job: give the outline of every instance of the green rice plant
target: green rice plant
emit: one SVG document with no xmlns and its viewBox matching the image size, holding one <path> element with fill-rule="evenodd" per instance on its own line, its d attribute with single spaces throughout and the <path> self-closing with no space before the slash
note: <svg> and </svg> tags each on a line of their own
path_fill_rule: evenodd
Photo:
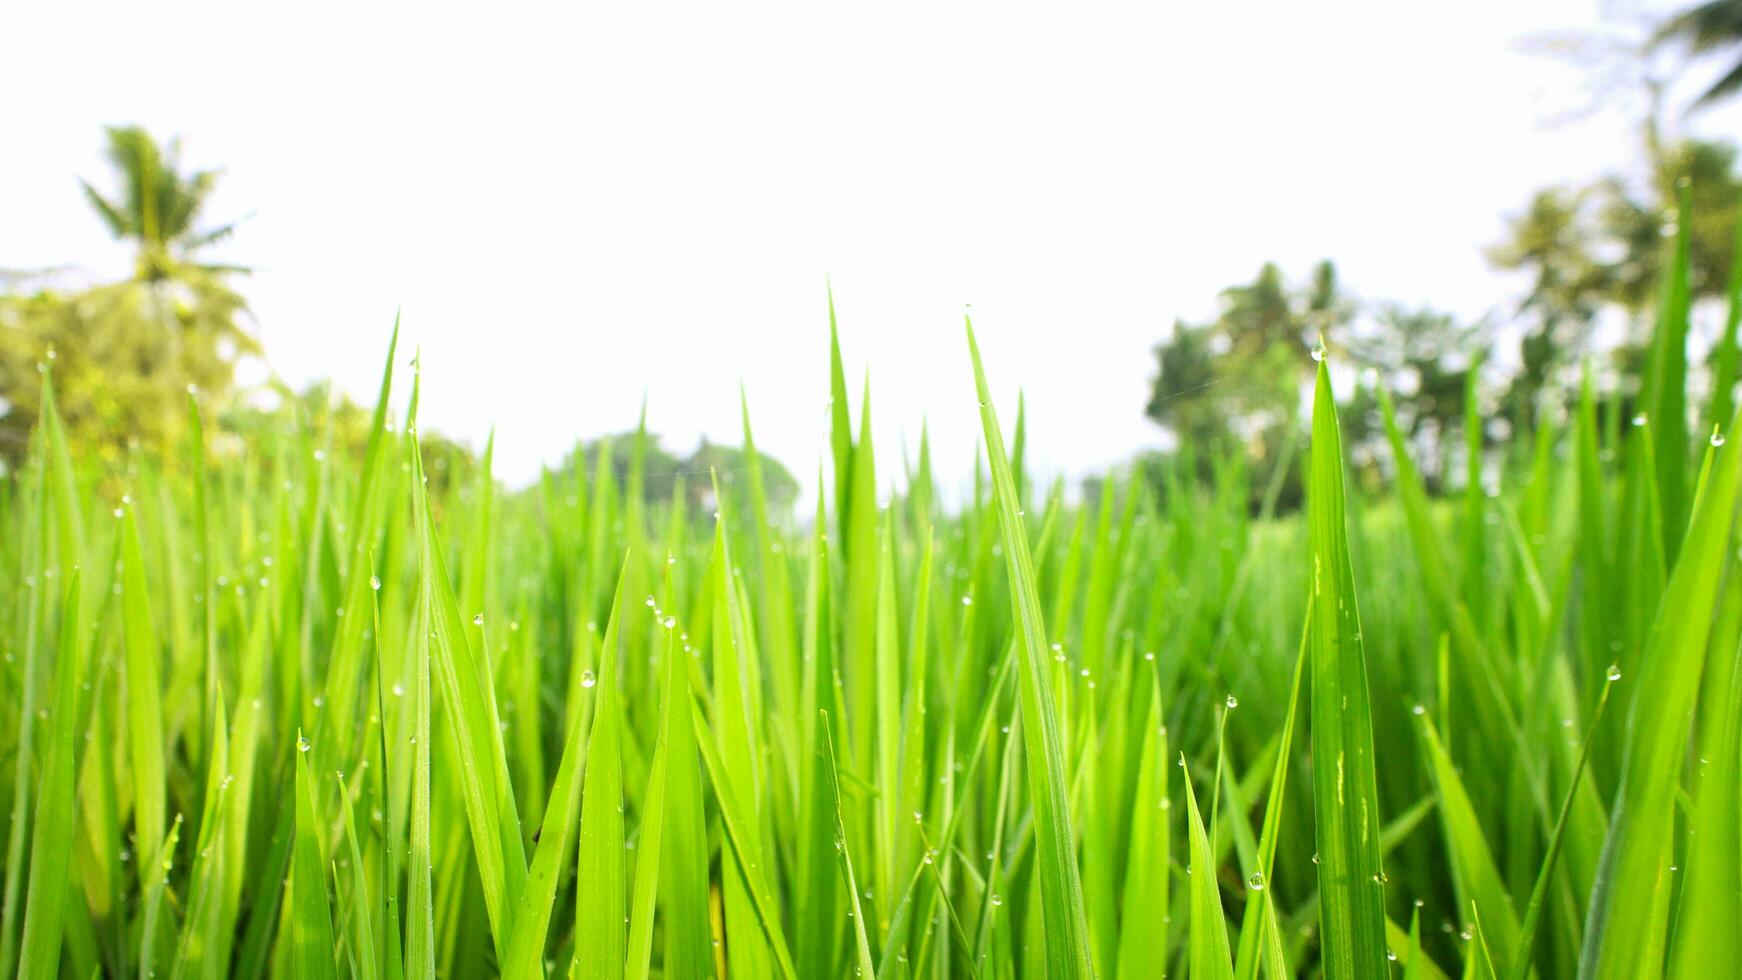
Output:
<svg viewBox="0 0 1742 980">
<path fill-rule="evenodd" d="M 1379 849 L 1380 816 L 1373 753 L 1373 728 L 1362 632 L 1346 535 L 1342 453 L 1329 373 L 1321 352 L 1315 392 L 1309 497 L 1312 573 L 1312 746 L 1322 928 L 1327 973 L 1350 977 L 1386 976 L 1384 922 L 1384 878 Z"/>
<path fill-rule="evenodd" d="M 751 393 L 740 392 L 743 469 L 681 476 L 655 500 L 648 405 L 635 434 L 578 453 L 527 489 L 497 483 L 489 442 L 477 458 L 435 451 L 416 434 L 422 368 L 399 393 L 396 334 L 365 430 L 319 411 L 284 415 L 239 443 L 193 395 L 186 451 L 110 469 L 68 451 L 46 358 L 43 412 L 26 463 L 0 483 L 0 562 L 16 585 L 0 600 L 0 810 L 10 815 L 0 887 L 0 971 L 31 977 L 693 978 L 712 977 L 1032 978 L 1726 976 L 1742 941 L 1742 586 L 1734 515 L 1742 485 L 1726 384 L 1690 430 L 1685 246 L 1673 238 L 1641 415 L 1586 377 L 1565 426 L 1545 420 L 1496 448 L 1471 406 L 1459 450 L 1423 463 L 1382 389 L 1376 395 L 1390 456 L 1372 469 L 1344 456 L 1331 362 L 1318 366 L 1312 410 L 1276 460 L 1251 468 L 1243 453 L 1190 445 L 1150 471 L 1115 469 L 1080 496 L 1023 468 L 1038 455 L 1021 395 L 1013 428 L 1001 426 L 972 326 L 966 343 L 982 443 L 970 488 L 946 506 L 923 428 L 914 455 L 876 457 L 869 383 L 853 401 L 830 298 L 828 443 L 805 514 L 776 507 L 752 435 Z M 1300 466 L 1306 511 L 1278 513 L 1279 487 Z"/>
</svg>

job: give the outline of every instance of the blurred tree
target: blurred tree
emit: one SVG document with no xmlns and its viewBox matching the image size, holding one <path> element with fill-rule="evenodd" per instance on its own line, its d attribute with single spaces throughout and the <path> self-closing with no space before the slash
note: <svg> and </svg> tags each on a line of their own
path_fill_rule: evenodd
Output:
<svg viewBox="0 0 1742 980">
<path fill-rule="evenodd" d="M 327 452 L 329 458 L 362 462 L 366 449 L 374 407 L 360 404 L 327 380 L 314 381 L 299 391 L 274 378 L 249 398 L 232 400 L 218 415 L 219 426 L 207 431 L 208 450 L 217 454 L 243 453 L 248 447 L 298 445 Z M 479 460 L 471 447 L 423 424 L 418 429 L 419 444 L 434 506 L 446 506 L 450 488 L 467 495 Z M 253 461 L 269 472 L 275 461 L 262 455 Z M 390 415 L 388 427 L 396 425 Z"/>
<path fill-rule="evenodd" d="M 135 280 L 145 282 L 187 281 L 196 289 L 207 284 L 197 273 L 247 272 L 244 267 L 199 262 L 197 253 L 233 235 L 236 222 L 209 228 L 196 227 L 219 176 L 215 171 L 196 171 L 184 174 L 179 169 L 180 140 L 172 139 L 162 147 L 140 126 L 109 127 L 107 156 L 120 178 L 121 190 L 117 197 L 106 196 L 87 181 L 80 180 L 86 197 L 115 238 L 131 242 L 137 247 Z"/>
<path fill-rule="evenodd" d="M 1154 349 L 1157 367 L 1145 415 L 1178 437 L 1208 450 L 1228 434 L 1244 440 L 1293 417 L 1299 408 L 1301 383 L 1312 364 L 1310 349 L 1318 336 L 1334 336 L 1350 321 L 1355 305 L 1341 291 L 1333 264 L 1321 261 L 1305 288 L 1290 289 L 1275 263 L 1265 263 L 1251 283 L 1225 288 L 1221 294 L 1221 310 L 1215 320 L 1202 326 L 1177 321 L 1172 336 Z"/>
<path fill-rule="evenodd" d="M 1505 396 L 1509 406 L 1534 406 L 1542 392 L 1568 363 L 1570 352 L 1583 350 L 1602 306 L 1611 294 L 1614 272 L 1596 255 L 1596 220 L 1592 213 L 1592 189 L 1574 191 L 1552 188 L 1537 192 L 1525 212 L 1510 221 L 1507 240 L 1489 250 L 1489 260 L 1499 268 L 1529 274 L 1529 285 L 1515 312 L 1523 330 L 1520 340 L 1520 366 Z"/>
<path fill-rule="evenodd" d="M 175 140 L 161 147 L 139 127 L 117 127 L 107 130 L 107 155 L 116 175 L 119 192 L 109 196 L 81 181 L 86 197 L 112 235 L 135 245 L 134 273 L 129 279 L 69 294 L 47 289 L 0 296 L 0 391 L 5 413 L 0 419 L 0 456 L 13 463 L 21 456 L 40 399 L 39 361 L 55 356 L 61 408 L 75 450 L 114 459 L 133 446 L 163 449 L 181 432 L 186 389 L 197 386 L 209 405 L 221 405 L 230 392 L 238 359 L 261 351 L 256 340 L 240 325 L 248 306 L 227 281 L 246 268 L 203 261 L 201 252 L 232 234 L 234 223 L 206 228 L 200 218 L 218 179 L 215 171 L 182 172 Z"/>
<path fill-rule="evenodd" d="M 698 448 L 682 463 L 682 468 L 692 475 L 688 481 L 693 493 L 709 486 L 709 472 L 717 474 L 722 494 L 741 496 L 749 491 L 738 487 L 746 486 L 748 462 L 743 448 L 711 442 L 704 438 Z M 783 464 L 758 448 L 758 455 L 766 498 L 771 513 L 785 514 L 790 512 L 797 498 L 798 484 Z"/>
<path fill-rule="evenodd" d="M 1742 90 L 1742 0 L 1707 0 L 1670 17 L 1659 27 L 1654 40 L 1658 43 L 1680 43 L 1694 56 L 1723 52 L 1731 65 L 1695 102 L 1696 108 L 1727 98 Z"/>
<path fill-rule="evenodd" d="M 1635 362 L 1625 351 L 1648 336 L 1665 251 L 1663 241 L 1666 228 L 1673 227 L 1676 190 L 1685 183 L 1690 193 L 1690 285 L 1694 302 L 1723 297 L 1731 275 L 1742 190 L 1734 145 L 1696 140 L 1664 144 L 1648 136 L 1649 174 L 1635 182 L 1613 175 L 1582 188 L 1552 188 L 1538 192 L 1524 211 L 1510 220 L 1506 239 L 1489 250 L 1489 260 L 1500 268 L 1528 274 L 1530 284 L 1515 310 L 1523 329 L 1520 345 L 1520 367 L 1503 399 L 1503 411 L 1516 420 L 1528 419 L 1545 397 L 1557 397 L 1573 387 L 1574 361 L 1588 351 L 1591 331 L 1606 310 L 1621 315 L 1628 331 L 1616 364 Z"/>
<path fill-rule="evenodd" d="M 1449 443 L 1460 438 L 1469 373 L 1477 368 L 1480 353 L 1487 345 L 1487 323 L 1463 324 L 1451 315 L 1431 308 L 1384 304 L 1371 319 L 1357 324 L 1349 344 L 1353 361 L 1365 370 L 1340 417 L 1354 463 L 1382 465 L 1389 458 L 1375 386 L 1383 386 L 1392 401 L 1399 426 L 1425 478 L 1437 484 L 1444 476 L 1437 465 Z"/>
<path fill-rule="evenodd" d="M 643 472 L 643 498 L 649 505 L 662 506 L 670 502 L 681 478 L 686 505 L 699 514 L 713 511 L 711 472 L 718 475 L 722 492 L 732 494 L 747 465 L 743 448 L 714 443 L 704 438 L 693 453 L 680 457 L 661 446 L 657 435 L 649 432 L 645 437 Z M 608 446 L 613 476 L 619 489 L 627 487 L 638 434 L 634 430 L 582 442 L 570 454 L 559 469 L 565 473 L 580 465 L 591 480 L 601 446 Z M 759 449 L 765 491 L 771 513 L 788 513 L 797 497 L 798 484 L 783 464 Z"/>
<path fill-rule="evenodd" d="M 1333 264 L 1326 260 L 1315 266 L 1305 286 L 1291 288 L 1275 263 L 1266 263 L 1251 282 L 1222 290 L 1220 310 L 1214 322 L 1198 325 L 1177 320 L 1172 335 L 1154 349 L 1157 368 L 1144 414 L 1172 434 L 1181 445 L 1193 447 L 1201 478 L 1210 479 L 1213 463 L 1238 449 L 1252 466 L 1254 491 L 1261 494 L 1299 416 L 1303 389 L 1314 363 L 1311 352 L 1318 338 L 1336 339 L 1345 332 L 1357 309 L 1353 300 L 1343 291 Z M 1298 499 L 1298 473 L 1280 491 L 1284 507 Z"/>
<path fill-rule="evenodd" d="M 1208 391 L 1217 381 L 1211 326 L 1190 324 L 1176 319 L 1171 337 L 1154 348 L 1158 368 L 1144 415 L 1171 432 L 1182 443 L 1207 446 L 1214 445 L 1225 431 L 1226 420 L 1219 409 L 1219 399 Z"/>
</svg>

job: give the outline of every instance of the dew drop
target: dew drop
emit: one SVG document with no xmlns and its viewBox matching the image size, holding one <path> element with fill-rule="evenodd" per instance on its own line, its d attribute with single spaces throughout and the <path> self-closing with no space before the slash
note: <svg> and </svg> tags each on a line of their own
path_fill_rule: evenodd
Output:
<svg viewBox="0 0 1742 980">
<path fill-rule="evenodd" d="M 1715 426 L 1709 438 L 1709 444 L 1714 448 L 1723 446 L 1726 442 L 1726 438 L 1716 426 Z"/>
<path fill-rule="evenodd" d="M 484 621 L 484 615 L 481 611 L 474 616 L 472 621 L 474 625 L 482 626 Z"/>
<path fill-rule="evenodd" d="M 1327 355 L 1327 349 L 1322 335 L 1316 342 L 1311 350 L 1311 356 L 1315 362 L 1320 362 L 1324 361 Z"/>
<path fill-rule="evenodd" d="M 1605 674 L 1606 678 L 1609 682 L 1615 682 L 1621 679 L 1622 673 L 1618 664 L 1611 664 L 1607 669 Z"/>
<path fill-rule="evenodd" d="M 1238 707 L 1239 703 L 1237 697 L 1231 694 L 1226 697 L 1225 703 L 1227 708 L 1234 709 Z"/>
<path fill-rule="evenodd" d="M 311 750 L 312 744 L 307 738 L 299 735 L 297 746 L 299 751 L 305 753 Z"/>
<path fill-rule="evenodd" d="M 1261 891 L 1265 883 L 1264 876 L 1258 872 L 1254 872 L 1247 878 L 1247 883 L 1250 888 L 1255 891 Z"/>
<path fill-rule="evenodd" d="M 372 590 L 377 591 L 381 590 L 382 584 L 381 579 L 377 576 L 371 575 L 370 584 Z"/>
<path fill-rule="evenodd" d="M 593 688 L 596 684 L 596 678 L 593 671 L 587 670 L 583 672 L 581 679 L 581 686 L 584 688 Z"/>
</svg>

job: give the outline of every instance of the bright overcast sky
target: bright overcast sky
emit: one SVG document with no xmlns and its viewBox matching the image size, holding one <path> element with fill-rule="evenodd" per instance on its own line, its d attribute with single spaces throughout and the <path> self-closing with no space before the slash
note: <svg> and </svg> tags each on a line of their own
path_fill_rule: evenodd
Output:
<svg viewBox="0 0 1742 980">
<path fill-rule="evenodd" d="M 884 473 L 929 417 L 941 473 L 959 484 L 969 472 L 977 423 L 960 317 L 970 303 L 1007 424 L 1019 383 L 1029 398 L 1033 458 L 1046 469 L 1079 476 L 1160 441 L 1142 414 L 1154 346 L 1176 316 L 1207 317 L 1219 290 L 1275 258 L 1297 280 L 1318 257 L 1333 257 L 1358 295 L 1440 305 L 1472 318 L 1506 303 L 1516 286 L 1487 269 L 1481 253 L 1535 187 L 1629 165 L 1637 154 L 1626 120 L 1610 114 L 1556 127 L 1544 121 L 1574 100 L 1579 72 L 1523 48 L 1526 36 L 1596 23 L 1596 0 L 1479 0 L 1453 5 L 1341 0 L 1317 3 L 1076 4 L 1033 11 L 949 5 L 571 5 L 555 10 L 492 4 L 466 14 L 352 3 L 333 8 L 147 5 L 95 11 L 72 4 L 19 4 L 5 16 L 6 152 L 0 154 L 0 268 L 73 264 L 96 275 L 125 275 L 129 260 L 86 209 L 74 177 L 104 180 L 101 125 L 132 122 L 184 138 L 184 163 L 226 170 L 211 218 L 253 213 L 223 255 L 260 270 L 245 286 L 273 369 L 296 386 L 328 374 L 364 400 L 371 396 L 395 307 L 425 358 L 425 424 L 476 442 L 495 424 L 500 475 L 522 483 L 580 438 L 632 426 L 645 390 L 651 426 L 682 451 L 703 435 L 736 441 L 738 382 L 747 386 L 759 442 L 804 478 L 815 471 L 826 437 L 826 282 L 832 279 L 853 386 L 868 365 Z"/>
</svg>

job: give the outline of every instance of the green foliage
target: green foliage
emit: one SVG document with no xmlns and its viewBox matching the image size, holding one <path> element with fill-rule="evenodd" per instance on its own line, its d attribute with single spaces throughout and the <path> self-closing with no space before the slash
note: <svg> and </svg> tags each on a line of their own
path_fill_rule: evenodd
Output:
<svg viewBox="0 0 1742 980">
<path fill-rule="evenodd" d="M 592 439 L 579 443 L 553 475 L 559 484 L 575 480 L 575 475 L 607 465 L 620 486 L 627 485 L 632 470 L 640 473 L 643 503 L 652 506 L 665 505 L 681 489 L 689 506 L 704 516 L 713 510 L 715 479 L 722 490 L 733 490 L 750 480 L 752 444 L 741 448 L 703 440 L 693 452 L 681 457 L 662 447 L 658 436 L 641 429 Z M 766 507 L 776 513 L 788 513 L 797 500 L 798 482 L 780 462 L 764 455 L 757 459 Z M 635 457 L 638 452 L 642 455 L 638 470 Z"/>
<path fill-rule="evenodd" d="M 1306 491 L 1294 459 L 1305 436 L 1299 407 L 1314 364 L 1310 351 L 1322 343 L 1349 356 L 1369 376 L 1395 393 L 1411 443 L 1435 460 L 1463 409 L 1467 377 L 1474 367 L 1470 354 L 1485 333 L 1484 327 L 1461 324 L 1437 310 L 1382 304 L 1370 310 L 1347 294 L 1330 262 L 1320 262 L 1304 285 L 1290 289 L 1275 264 L 1266 264 L 1252 283 L 1223 289 L 1218 317 L 1205 325 L 1176 322 L 1171 337 L 1155 348 L 1157 367 L 1145 413 L 1180 443 L 1173 460 L 1145 459 L 1153 487 L 1165 487 L 1162 469 L 1183 465 L 1205 483 L 1222 479 L 1215 465 L 1232 457 L 1270 479 L 1252 484 L 1252 507 L 1292 510 L 1303 502 Z M 1349 399 L 1344 436 L 1356 465 L 1368 468 L 1382 447 L 1373 388 L 1363 383 Z"/>
<path fill-rule="evenodd" d="M 53 358 L 61 386 L 61 410 L 75 451 L 100 455 L 114 463 L 135 447 L 166 454 L 183 429 L 185 392 L 193 388 L 205 393 L 208 405 L 225 405 L 238 359 L 261 350 L 243 324 L 248 305 L 230 283 L 244 268 L 204 261 L 203 251 L 232 235 L 234 224 L 205 227 L 199 223 L 219 175 L 211 171 L 182 172 L 175 140 L 161 146 L 139 127 L 108 129 L 108 155 L 119 185 L 118 194 L 106 195 L 85 181 L 84 195 L 113 236 L 135 247 L 135 270 L 130 278 L 71 293 L 46 290 L 0 296 L 0 458 L 13 467 L 23 459 L 27 434 L 42 406 L 39 363 Z"/>
<path fill-rule="evenodd" d="M 141 455 L 121 489 L 103 459 L 72 453 L 50 371 L 32 449 L 0 488 L 0 560 L 20 584 L 0 606 L 0 757 L 11 766 L 0 970 L 31 976 L 601 977 L 1350 977 L 1714 975 L 1733 959 L 1742 775 L 1742 574 L 1734 519 L 1742 467 L 1735 441 L 1620 416 L 1620 401 L 1586 387 L 1573 423 L 1487 457 L 1475 406 L 1425 422 L 1475 445 L 1458 500 L 1433 497 L 1405 411 L 1375 388 L 1390 485 L 1354 481 L 1327 365 L 1317 365 L 1310 444 L 1283 457 L 1305 472 L 1306 515 L 1250 514 L 1278 480 L 1231 445 L 1162 468 L 1158 478 L 1110 473 L 1088 504 L 1021 477 L 971 333 L 968 341 L 987 469 L 958 509 L 935 503 L 925 442 L 905 493 L 881 496 L 866 396 L 850 406 L 835 342 L 832 475 L 807 526 L 775 518 L 767 461 L 747 450 L 738 482 L 705 481 L 717 519 L 699 534 L 691 479 L 650 497 L 658 446 L 643 434 L 611 441 L 519 493 L 495 485 L 488 446 L 475 462 L 421 444 L 416 384 L 401 414 L 389 355 L 378 406 L 367 412 L 319 396 L 238 435 L 195 415 L 181 460 Z M 1688 259 L 1673 241 L 1648 403 L 1670 413 L 1687 385 Z M 1392 372 L 1437 370 L 1436 391 L 1452 388 L 1451 351 L 1428 348 L 1391 361 Z M 1253 325 L 1277 294 L 1259 289 L 1230 302 Z M 208 437 L 244 440 L 246 454 L 206 453 Z M 1291 334 L 1290 371 L 1313 363 Z"/>
<path fill-rule="evenodd" d="M 1385 976 L 1383 889 L 1384 876 L 1379 845 L 1380 818 L 1374 762 L 1373 724 L 1363 635 L 1347 538 L 1340 436 L 1327 366 L 1321 362 L 1316 382 L 1309 484 L 1309 514 L 1311 549 L 1311 654 L 1312 676 L 1311 730 L 1323 937 L 1327 973 L 1360 978 Z"/>
<path fill-rule="evenodd" d="M 1308 284 L 1290 289 L 1276 265 L 1265 264 L 1252 283 L 1228 287 L 1220 293 L 1221 310 L 1211 323 L 1200 325 L 1176 322 L 1172 338 L 1155 348 L 1158 368 L 1145 414 L 1180 439 L 1206 451 L 1220 451 L 1229 444 L 1263 445 L 1282 426 L 1295 420 L 1299 402 L 1299 383 L 1312 364 L 1307 352 L 1317 336 L 1334 334 L 1347 324 L 1353 313 L 1351 300 L 1343 293 L 1332 264 L 1324 262 L 1316 266 Z"/>
<path fill-rule="evenodd" d="M 1657 29 L 1655 43 L 1673 42 L 1684 44 L 1694 55 L 1708 55 L 1714 52 L 1722 52 L 1732 55 L 1742 43 L 1742 5 L 1733 0 L 1704 0 L 1669 18 Z M 1694 106 L 1702 107 L 1735 95 L 1742 87 L 1742 61 L 1729 66 L 1699 97 Z"/>
<path fill-rule="evenodd" d="M 1665 145 L 1650 140 L 1646 176 L 1638 181 L 1612 175 L 1582 187 L 1553 187 L 1538 192 L 1524 210 L 1511 218 L 1506 238 L 1489 251 L 1490 261 L 1498 268 L 1525 274 L 1529 284 L 1515 314 L 1523 328 L 1522 363 L 1505 396 L 1509 416 L 1528 420 L 1543 398 L 1572 391 L 1578 359 L 1588 351 L 1592 332 L 1604 311 L 1617 312 L 1629 323 L 1630 334 L 1615 358 L 1633 388 L 1640 382 L 1637 357 L 1653 324 L 1654 304 L 1667 281 L 1665 238 L 1686 233 L 1688 264 L 1685 282 L 1690 303 L 1724 297 L 1733 278 L 1736 228 L 1742 202 L 1742 175 L 1737 172 L 1737 148 L 1725 143 L 1691 140 Z M 1690 200 L 1686 218 L 1677 222 L 1678 195 L 1685 191 Z"/>
</svg>

